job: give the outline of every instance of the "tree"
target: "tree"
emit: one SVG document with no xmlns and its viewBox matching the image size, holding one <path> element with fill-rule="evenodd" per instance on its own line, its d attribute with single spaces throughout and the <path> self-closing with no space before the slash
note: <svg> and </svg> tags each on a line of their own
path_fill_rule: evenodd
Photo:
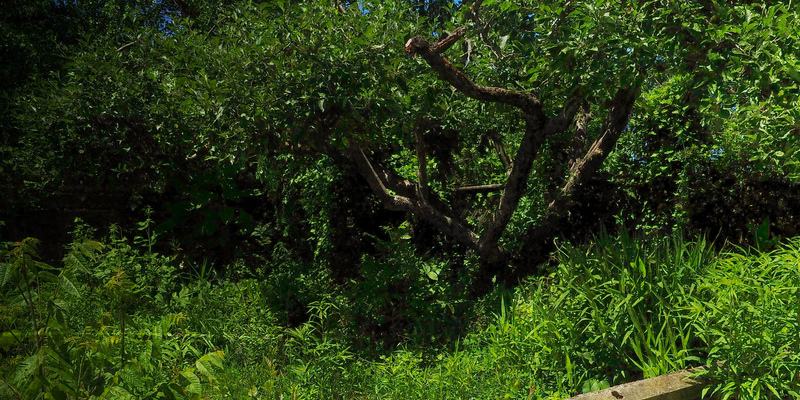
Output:
<svg viewBox="0 0 800 400">
<path fill-rule="evenodd" d="M 179 5 L 180 16 L 163 25 L 136 25 L 126 37 L 104 32 L 76 49 L 65 75 L 15 99 L 14 124 L 24 128 L 27 153 L 51 154 L 41 172 L 56 181 L 78 178 L 137 190 L 139 198 L 161 199 L 170 204 L 164 213 L 173 224 L 194 223 L 196 234 L 218 239 L 224 229 L 252 233 L 254 214 L 244 203 L 267 203 L 265 215 L 273 225 L 271 243 L 286 242 L 304 258 L 339 268 L 328 256 L 335 235 L 355 234 L 371 244 L 380 229 L 353 222 L 361 209 L 351 209 L 333 225 L 333 203 L 371 205 L 365 212 L 378 216 L 377 205 L 402 213 L 379 219 L 392 226 L 398 218 L 409 218 L 420 233 L 434 229 L 439 256 L 460 260 L 477 255 L 472 295 L 481 296 L 498 284 L 513 285 L 538 271 L 554 247 L 554 239 L 617 223 L 646 231 L 681 230 L 691 222 L 688 210 L 697 180 L 721 170 L 741 177 L 755 171 L 766 176 L 797 180 L 797 93 L 795 7 L 698 1 L 675 3 L 633 1 L 473 1 L 471 2 L 312 2 L 226 3 L 197 15 Z M 366 198 L 364 190 L 342 193 L 341 181 L 367 186 L 375 198 Z M 602 197 L 618 208 L 604 214 L 591 203 Z M 665 197 L 664 207 L 654 207 L 646 199 Z M 667 195 L 652 189 L 661 181 Z"/>
<path fill-rule="evenodd" d="M 737 46 L 725 35 L 731 31 L 731 25 L 701 27 L 691 16 L 692 11 L 717 23 L 725 16 L 742 15 L 751 28 L 751 10 L 699 4 L 659 7 L 654 3 L 584 4 L 569 1 L 553 9 L 548 4 L 500 5 L 507 16 L 521 13 L 525 28 L 515 32 L 513 23 L 501 27 L 511 33 L 500 38 L 502 46 L 514 33 L 518 52 L 507 52 L 509 57 L 533 54 L 549 47 L 555 70 L 570 78 L 559 88 L 547 88 L 560 95 L 561 109 L 548 117 L 539 95 L 534 92 L 477 85 L 442 54 L 471 31 L 464 25 L 432 44 L 419 35 L 410 39 L 404 48 L 409 54 L 421 56 L 440 78 L 467 97 L 483 102 L 501 103 L 520 109 L 525 129 L 505 184 L 493 187 L 456 188 L 456 191 L 502 189 L 499 205 L 485 225 L 473 229 L 440 199 L 435 199 L 427 186 L 426 155 L 423 135 L 415 135 L 418 165 L 416 183 L 373 164 L 358 145 L 350 145 L 349 155 L 386 207 L 414 214 L 480 255 L 482 266 L 476 282 L 476 292 L 482 294 L 491 287 L 490 280 L 511 284 L 535 272 L 535 268 L 551 252 L 553 239 L 562 232 L 564 220 L 570 213 L 574 200 L 596 174 L 626 128 L 636 134 L 627 124 L 641 86 L 652 91 L 663 87 L 663 63 L 668 61 L 674 78 L 682 71 L 701 70 L 689 80 L 716 88 L 714 81 L 730 77 L 724 67 L 718 70 L 713 68 L 720 58 L 716 53 Z M 566 161 L 568 174 L 557 193 L 547 204 L 539 220 L 525 226 L 521 245 L 510 257 L 500 240 L 525 191 L 534 161 L 547 138 L 570 134 L 572 138 Z M 496 52 L 501 46 L 492 44 L 480 15 L 482 1 L 476 1 L 465 14 L 488 52 Z M 760 8 L 768 23 L 778 14 L 778 21 L 786 21 L 789 15 L 784 7 Z M 603 108 L 609 110 L 605 121 L 591 133 L 587 122 Z M 690 99 L 688 108 L 695 113 L 702 99 Z M 602 107 L 588 105 L 588 99 L 606 99 Z M 605 87 L 619 87 L 613 97 L 601 92 Z M 472 44 L 468 41 L 466 58 L 468 66 Z M 785 86 L 796 91 L 797 87 L 784 79 Z M 785 35 L 787 23 L 777 22 Z M 771 70 L 769 79 L 774 80 L 777 71 Z M 714 119 L 708 118 L 697 125 L 708 123 Z M 510 260 L 513 266 L 511 270 L 505 268 Z M 739 60 L 725 58 L 734 65 Z"/>
</svg>

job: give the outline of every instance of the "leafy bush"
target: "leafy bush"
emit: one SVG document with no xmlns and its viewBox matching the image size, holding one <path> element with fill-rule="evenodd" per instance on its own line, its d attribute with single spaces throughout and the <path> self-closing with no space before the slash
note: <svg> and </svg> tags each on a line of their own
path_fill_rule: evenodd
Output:
<svg viewBox="0 0 800 400">
<path fill-rule="evenodd" d="M 1 395 L 6 398 L 32 399 L 37 398 L 199 398 L 205 385 L 214 385 L 216 370 L 221 367 L 224 353 L 211 347 L 206 335 L 186 330 L 185 315 L 178 313 L 159 314 L 151 312 L 163 304 L 164 295 L 177 283 L 169 259 L 130 245 L 113 229 L 110 246 L 82 236 L 91 230 L 79 228 L 62 267 L 54 267 L 38 261 L 38 240 L 30 238 L 8 245 L 0 257 L 0 303 Z M 141 230 L 146 231 L 149 224 L 145 223 Z"/>
<path fill-rule="evenodd" d="M 800 276 L 800 239 L 796 239 L 769 253 L 747 252 L 727 255 L 711 267 L 709 273 L 698 286 L 698 296 L 693 299 L 688 309 L 694 329 L 707 347 L 709 370 L 706 374 L 720 383 L 708 389 L 710 393 L 719 394 L 723 400 L 732 397 L 742 399 L 785 398 L 787 394 L 796 398 L 800 395 Z"/>
<path fill-rule="evenodd" d="M 139 225 L 138 234 L 131 242 L 115 227 L 104 241 L 93 240 L 94 230 L 79 223 L 62 266 L 54 267 L 38 261 L 36 240 L 31 238 L 0 246 L 0 397 L 21 399 L 116 398 L 298 398 L 463 398 L 556 399 L 695 366 L 706 365 L 701 375 L 710 379 L 707 394 L 743 399 L 798 397 L 800 372 L 800 290 L 800 238 L 767 253 L 755 250 L 718 254 L 703 240 L 687 242 L 680 237 L 643 240 L 626 236 L 599 238 L 590 247 L 560 246 L 558 267 L 550 276 L 528 281 L 512 293 L 499 290 L 483 302 L 492 312 L 458 302 L 462 274 L 437 257 L 416 254 L 404 225 L 389 231 L 390 241 L 381 245 L 382 257 L 364 259 L 361 280 L 336 287 L 320 266 L 293 263 L 289 253 L 275 257 L 264 280 L 224 280 L 201 272 L 188 275 L 171 258 L 153 252 L 149 218 Z M 294 301 L 303 308 L 304 320 L 289 325 L 286 306 Z"/>
<path fill-rule="evenodd" d="M 344 310 L 349 316 L 350 332 L 358 337 L 387 349 L 395 348 L 399 344 L 406 344 L 414 347 L 431 346 L 437 347 L 444 343 L 451 343 L 453 339 L 464 332 L 469 311 L 468 302 L 464 299 L 468 286 L 466 271 L 456 269 L 449 260 L 425 254 L 419 255 L 410 239 L 410 225 L 405 223 L 397 228 L 387 230 L 391 239 L 380 243 L 381 257 L 365 256 L 361 266 L 361 280 L 352 282 L 349 293 L 345 293 Z M 369 348 L 368 344 L 361 342 L 358 347 Z"/>
</svg>

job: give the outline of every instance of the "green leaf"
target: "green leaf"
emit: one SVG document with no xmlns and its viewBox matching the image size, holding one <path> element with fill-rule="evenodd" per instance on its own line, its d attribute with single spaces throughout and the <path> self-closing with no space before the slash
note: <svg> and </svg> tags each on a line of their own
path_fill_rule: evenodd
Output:
<svg viewBox="0 0 800 400">
<path fill-rule="evenodd" d="M 645 263 L 643 259 L 639 258 L 638 261 L 638 265 L 639 271 L 641 274 L 643 278 L 645 278 L 647 274 L 647 269 Z"/>
<path fill-rule="evenodd" d="M 20 332 L 17 330 L 10 331 L 4 332 L 0 335 L 0 346 L 4 351 L 8 351 L 12 346 L 19 344 L 18 340 L 20 337 Z"/>
<path fill-rule="evenodd" d="M 223 368 L 224 353 L 225 352 L 221 350 L 217 350 L 217 351 L 210 353 L 203 357 L 203 358 L 208 357 L 208 358 L 211 362 L 211 363 L 220 368 Z"/>
<path fill-rule="evenodd" d="M 199 359 L 195 363 L 199 372 L 208 377 L 209 377 L 209 380 L 215 375 L 213 369 L 214 365 L 218 368 L 223 368 L 223 362 L 224 352 L 220 350 L 206 354 Z"/>
<path fill-rule="evenodd" d="M 2 288 L 11 278 L 13 272 L 13 268 L 14 264 L 10 263 L 2 263 L 0 266 L 0 288 Z"/>
<path fill-rule="evenodd" d="M 185 370 L 179 373 L 190 383 L 184 387 L 185 392 L 193 394 L 200 394 L 202 391 L 202 386 L 199 378 L 193 371 L 189 370 Z"/>
<path fill-rule="evenodd" d="M 59 283 L 62 289 L 63 289 L 68 293 L 76 297 L 81 298 L 81 296 L 77 289 L 71 281 L 63 273 L 58 275 Z"/>
<path fill-rule="evenodd" d="M 37 249 L 38 249 L 40 243 L 38 239 L 29 237 L 21 241 L 16 244 L 22 253 L 26 255 L 30 256 L 34 258 L 39 258 Z"/>
<path fill-rule="evenodd" d="M 45 360 L 45 354 L 43 350 L 45 348 L 40 348 L 40 350 L 27 358 L 21 363 L 16 375 L 15 380 L 20 381 L 25 380 L 36 372 Z"/>
<path fill-rule="evenodd" d="M 131 393 L 124 388 L 120 386 L 112 386 L 106 389 L 101 397 L 105 399 L 121 399 L 126 400 L 135 398 Z"/>
<path fill-rule="evenodd" d="M 503 49 L 506 47 L 508 39 L 509 39 L 510 35 L 504 35 L 506 36 L 502 36 L 501 39 L 499 46 L 502 50 Z"/>
<path fill-rule="evenodd" d="M 44 270 L 40 270 L 37 275 L 38 279 L 39 279 L 45 282 L 55 282 L 59 280 L 59 276 L 49 271 Z"/>
<path fill-rule="evenodd" d="M 139 356 L 138 359 L 141 366 L 146 372 L 152 372 L 154 368 L 152 361 L 153 353 L 153 341 L 148 339 L 145 343 L 144 347 Z"/>
<path fill-rule="evenodd" d="M 572 378 L 573 367 L 571 361 L 571 360 L 568 354 L 565 354 L 566 360 L 566 367 L 567 377 Z"/>
<path fill-rule="evenodd" d="M 800 83 L 800 73 L 799 73 L 794 65 L 787 65 L 789 64 L 785 65 L 785 69 L 788 75 L 797 82 Z"/>
</svg>

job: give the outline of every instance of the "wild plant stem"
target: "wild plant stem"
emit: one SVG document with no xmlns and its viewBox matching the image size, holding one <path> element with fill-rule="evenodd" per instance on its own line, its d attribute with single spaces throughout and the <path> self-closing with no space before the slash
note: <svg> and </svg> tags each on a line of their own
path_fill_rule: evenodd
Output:
<svg viewBox="0 0 800 400">
<path fill-rule="evenodd" d="M 36 346 L 37 352 L 41 346 L 41 338 L 39 334 L 38 320 L 37 320 L 33 303 L 32 295 L 32 291 L 28 277 L 28 273 L 27 264 L 25 259 L 25 255 L 23 252 L 22 257 L 22 261 L 21 263 L 23 271 L 23 276 L 26 287 L 27 296 L 26 303 L 28 304 L 36 338 Z"/>
<path fill-rule="evenodd" d="M 124 368 L 125 360 L 125 316 L 123 306 L 124 305 L 120 304 L 120 308 L 121 330 L 121 367 Z"/>
<path fill-rule="evenodd" d="M 20 399 L 25 400 L 21 393 L 8 382 L 4 379 L 2 375 L 0 375 L 0 380 L 9 388 L 10 388 L 13 393 Z"/>
</svg>

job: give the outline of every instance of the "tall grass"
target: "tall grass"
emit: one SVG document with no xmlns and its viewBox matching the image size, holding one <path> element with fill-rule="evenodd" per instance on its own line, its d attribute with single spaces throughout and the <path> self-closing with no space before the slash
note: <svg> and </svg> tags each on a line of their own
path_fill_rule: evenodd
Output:
<svg viewBox="0 0 800 400">
<path fill-rule="evenodd" d="M 312 357 L 297 356 L 305 361 L 292 370 L 292 382 L 303 382 L 290 388 L 295 396 L 313 398 L 512 398 L 519 399 L 562 398 L 624 382 L 705 364 L 702 338 L 697 337 L 691 314 L 687 313 L 709 267 L 715 263 L 716 255 L 705 241 L 684 242 L 680 237 L 645 242 L 624 236 L 619 238 L 601 237 L 591 248 L 561 247 L 559 268 L 545 279 L 533 279 L 514 293 L 497 296 L 504 299 L 485 325 L 475 326 L 473 332 L 457 341 L 453 346 L 432 356 L 413 348 L 400 349 L 378 360 L 367 361 L 345 351 L 314 351 L 319 347 L 328 348 L 333 338 L 323 335 L 313 316 L 300 341 L 297 330 L 290 331 L 290 342 L 300 343 Z M 338 370 L 341 377 L 334 391 L 320 378 L 310 378 L 326 368 Z M 339 310 L 340 315 L 347 315 L 346 310 Z"/>
<path fill-rule="evenodd" d="M 133 244 L 114 234 L 102 243 L 78 237 L 62 267 L 54 268 L 37 262 L 32 240 L 6 245 L 0 257 L 0 396 L 11 398 L 125 398 L 340 399 L 556 399 L 695 366 L 707 366 L 702 375 L 710 380 L 705 394 L 741 399 L 800 397 L 800 237 L 768 253 L 742 249 L 719 254 L 703 240 L 685 241 L 680 236 L 646 240 L 624 236 L 599 238 L 589 247 L 562 245 L 558 251 L 559 265 L 549 276 L 530 279 L 512 293 L 496 292 L 497 303 L 484 315 L 474 313 L 468 333 L 448 340 L 409 337 L 396 347 L 376 354 L 375 347 L 363 346 L 357 325 L 367 311 L 381 309 L 380 292 L 358 291 L 364 298 L 351 301 L 346 287 L 325 287 L 323 275 L 293 281 L 290 287 L 316 297 L 308 303 L 308 321 L 290 328 L 280 322 L 285 309 L 280 282 L 295 279 L 291 274 L 260 280 L 227 281 L 201 272 L 189 280 L 180 274 L 171 258 L 152 253 L 148 242 L 140 239 Z M 416 261 L 402 252 L 386 259 L 396 264 L 395 274 L 411 273 L 414 279 L 412 314 L 419 327 L 409 335 L 445 332 L 426 328 L 436 312 L 446 309 L 448 297 L 431 294 L 446 269 L 435 260 Z M 370 260 L 365 271 L 379 270 L 380 260 Z M 363 283 L 380 288 L 380 279 Z M 391 274 L 384 284 L 400 279 Z M 427 298 L 438 299 L 426 309 Z M 432 349 L 430 343 L 445 343 Z"/>
<path fill-rule="evenodd" d="M 603 356 L 599 364 L 588 358 L 587 368 L 596 370 L 593 365 L 613 366 L 614 371 L 604 371 L 613 382 L 641 377 L 646 378 L 685 368 L 693 362 L 700 363 L 697 352 L 692 350 L 696 340 L 690 326 L 691 321 L 681 312 L 687 300 L 695 295 L 700 277 L 714 261 L 715 255 L 705 240 L 686 242 L 679 236 L 647 242 L 623 236 L 616 238 L 602 237 L 589 249 L 563 247 L 556 291 L 569 294 L 571 301 L 553 312 L 564 312 L 564 317 L 576 322 L 577 335 L 571 339 L 576 343 L 586 343 L 582 353 Z"/>
<path fill-rule="evenodd" d="M 732 396 L 740 399 L 779 398 L 800 398 L 800 237 L 767 253 L 741 250 L 737 253 L 729 253 L 712 265 L 699 284 L 697 296 L 693 297 L 686 312 L 692 320 L 692 328 L 701 339 L 707 355 L 707 363 L 711 368 L 707 374 L 719 383 L 708 388 L 709 393 L 719 394 L 724 400 Z"/>
</svg>

